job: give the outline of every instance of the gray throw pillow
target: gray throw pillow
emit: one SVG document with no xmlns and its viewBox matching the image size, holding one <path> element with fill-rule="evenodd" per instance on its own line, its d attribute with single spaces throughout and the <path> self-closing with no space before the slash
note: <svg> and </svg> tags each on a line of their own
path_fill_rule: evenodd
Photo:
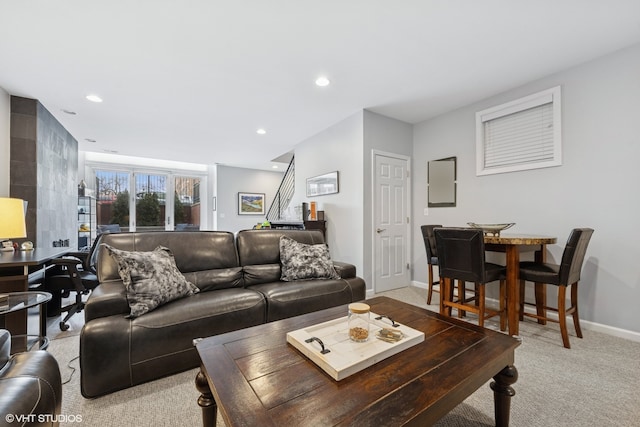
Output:
<svg viewBox="0 0 640 427">
<path fill-rule="evenodd" d="M 337 274 L 330 257 L 329 250 L 326 244 L 321 244 L 311 245 L 300 243 L 292 239 L 282 235 L 279 242 L 281 265 L 281 281 L 288 281 L 325 278 L 326 279 L 338 279 L 341 277 Z"/>
<path fill-rule="evenodd" d="M 118 264 L 118 272 L 126 288 L 127 298 L 130 309 L 130 318 L 134 318 L 150 311 L 165 303 L 199 292 L 198 288 L 187 280 L 177 268 L 173 254 L 168 248 L 159 246 L 153 251 L 149 252 L 133 251 L 126 251 L 114 248 L 106 244 L 103 244 L 108 251 Z"/>
</svg>

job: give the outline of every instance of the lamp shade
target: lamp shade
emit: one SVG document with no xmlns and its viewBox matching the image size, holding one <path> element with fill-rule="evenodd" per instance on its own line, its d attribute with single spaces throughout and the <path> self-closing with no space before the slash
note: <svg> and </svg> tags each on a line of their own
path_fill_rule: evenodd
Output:
<svg viewBox="0 0 640 427">
<path fill-rule="evenodd" d="M 15 198 L 0 198 L 0 239 L 22 238 L 26 238 L 26 230 L 24 206 L 23 200 Z"/>
</svg>

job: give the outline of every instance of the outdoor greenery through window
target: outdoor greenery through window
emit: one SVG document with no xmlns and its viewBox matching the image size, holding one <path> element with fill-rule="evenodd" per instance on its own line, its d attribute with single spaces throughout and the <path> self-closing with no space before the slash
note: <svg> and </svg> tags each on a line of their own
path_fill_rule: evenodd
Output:
<svg viewBox="0 0 640 427">
<path fill-rule="evenodd" d="M 109 231 L 133 231 L 188 230 L 198 230 L 200 226 L 200 178 L 158 174 L 133 173 L 118 171 L 96 170 L 97 216 L 98 232 Z M 135 193 L 135 198 L 130 195 Z"/>
</svg>

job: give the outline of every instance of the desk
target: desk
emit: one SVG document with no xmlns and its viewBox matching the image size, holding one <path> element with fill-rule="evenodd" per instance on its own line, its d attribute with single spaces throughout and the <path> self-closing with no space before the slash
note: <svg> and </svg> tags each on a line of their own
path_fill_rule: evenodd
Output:
<svg viewBox="0 0 640 427">
<path fill-rule="evenodd" d="M 516 393 L 511 386 L 517 381 L 517 369 L 513 366 L 515 349 L 521 344 L 512 337 L 386 297 L 377 297 L 367 301 L 375 313 L 388 315 L 398 322 L 426 333 L 424 341 L 340 381 L 336 381 L 286 341 L 286 332 L 345 316 L 348 306 L 340 306 L 194 341 L 201 361 L 201 369 L 196 378 L 196 386 L 201 395 L 197 402 L 202 408 L 204 426 L 215 426 L 218 407 L 226 426 L 425 426 L 433 424 L 493 378 L 491 388 L 494 393 L 495 422 L 497 426 L 509 426 L 510 398 Z"/>
<path fill-rule="evenodd" d="M 484 235 L 485 251 L 505 252 L 506 256 L 506 273 L 508 325 L 509 334 L 516 337 L 519 333 L 519 317 L 520 299 L 519 272 L 520 250 L 536 250 L 536 246 L 540 248 L 536 253 L 536 261 L 541 262 L 545 261 L 547 244 L 555 244 L 557 240 L 556 237 L 528 235 L 502 234 L 498 236 L 494 236 Z"/>
<path fill-rule="evenodd" d="M 51 247 L 53 248 L 37 248 L 31 251 L 0 252 L 0 293 L 20 292 L 24 292 L 28 291 L 28 281 L 29 267 L 43 266 L 53 259 L 64 255 L 72 248 Z M 0 318 L 0 326 L 10 331 L 12 335 L 27 335 L 27 310 L 22 310 L 10 313 Z M 12 352 L 22 351 L 26 350 L 26 348 L 12 348 Z"/>
</svg>

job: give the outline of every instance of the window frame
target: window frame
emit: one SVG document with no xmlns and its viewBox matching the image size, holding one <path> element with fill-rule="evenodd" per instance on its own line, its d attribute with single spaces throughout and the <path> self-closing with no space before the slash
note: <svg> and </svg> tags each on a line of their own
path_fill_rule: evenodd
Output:
<svg viewBox="0 0 640 427">
<path fill-rule="evenodd" d="M 201 202 L 200 223 L 200 230 L 207 230 L 207 212 L 208 208 L 206 204 L 208 175 L 200 170 L 193 170 L 177 168 L 165 168 L 140 165 L 133 163 L 114 163 L 102 161 L 90 160 L 85 161 L 85 176 L 95 182 L 97 170 L 120 172 L 129 174 L 129 188 L 130 198 L 129 202 L 130 209 L 129 214 L 130 218 L 129 225 L 129 231 L 136 231 L 136 219 L 135 178 L 136 174 L 143 174 L 166 175 L 167 179 L 167 185 L 171 187 L 166 191 L 165 200 L 165 205 L 169 205 L 165 211 L 164 223 L 166 231 L 175 231 L 175 221 L 173 209 L 175 184 L 175 177 L 191 177 L 200 179 L 200 198 Z"/>
<path fill-rule="evenodd" d="M 505 103 L 476 112 L 476 175 L 480 176 L 511 172 L 558 166 L 562 165 L 561 114 L 561 87 L 557 86 L 552 88 Z M 485 123 L 505 116 L 522 112 L 532 108 L 550 103 L 552 104 L 553 126 L 553 156 L 551 160 L 515 164 L 486 168 L 485 163 Z"/>
</svg>

